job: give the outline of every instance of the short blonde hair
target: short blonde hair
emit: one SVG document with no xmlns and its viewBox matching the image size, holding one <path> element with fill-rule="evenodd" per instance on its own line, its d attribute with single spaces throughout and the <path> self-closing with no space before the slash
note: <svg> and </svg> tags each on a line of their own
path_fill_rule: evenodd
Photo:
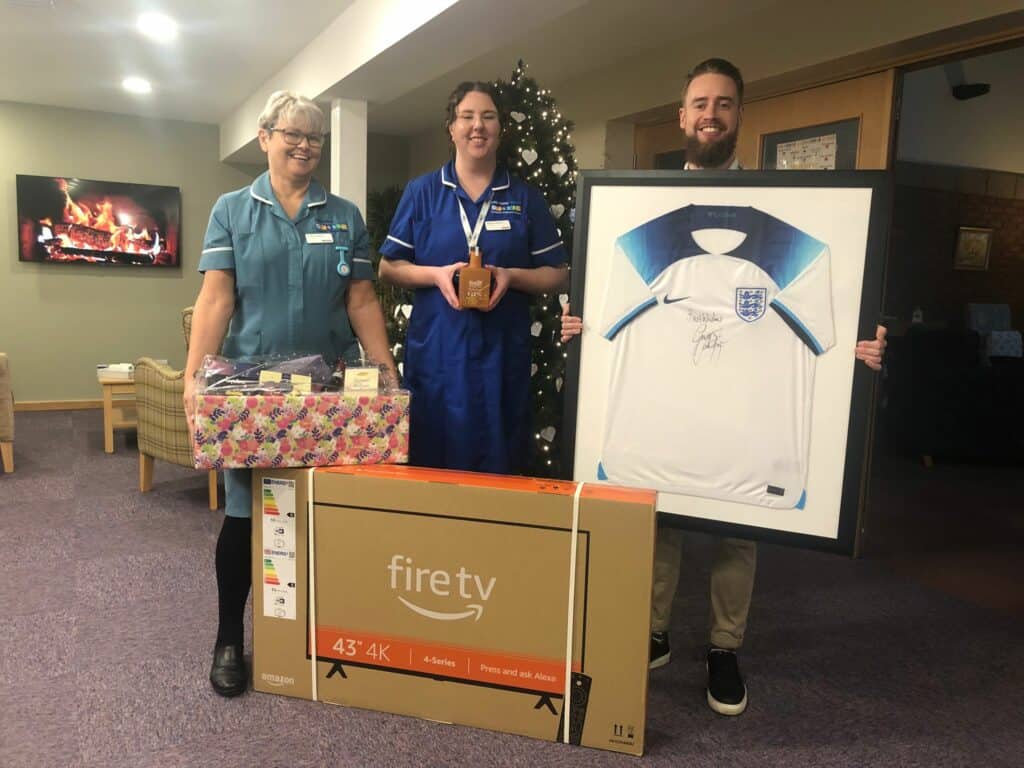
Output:
<svg viewBox="0 0 1024 768">
<path fill-rule="evenodd" d="M 280 90 L 271 94 L 258 118 L 258 128 L 269 131 L 278 125 L 281 120 L 291 118 L 304 122 L 309 126 L 311 132 L 323 134 L 325 130 L 326 118 L 318 105 L 309 99 L 290 91 Z"/>
</svg>

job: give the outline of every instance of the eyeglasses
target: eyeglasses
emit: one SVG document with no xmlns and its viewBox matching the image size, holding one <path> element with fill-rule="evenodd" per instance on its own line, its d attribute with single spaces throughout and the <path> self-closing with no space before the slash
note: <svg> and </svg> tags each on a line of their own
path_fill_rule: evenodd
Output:
<svg viewBox="0 0 1024 768">
<path fill-rule="evenodd" d="M 324 136 L 321 134 L 308 134 L 292 129 L 270 128 L 270 132 L 281 132 L 285 143 L 291 146 L 298 146 L 302 141 L 304 137 L 307 140 L 311 148 L 321 148 L 324 142 Z"/>
</svg>

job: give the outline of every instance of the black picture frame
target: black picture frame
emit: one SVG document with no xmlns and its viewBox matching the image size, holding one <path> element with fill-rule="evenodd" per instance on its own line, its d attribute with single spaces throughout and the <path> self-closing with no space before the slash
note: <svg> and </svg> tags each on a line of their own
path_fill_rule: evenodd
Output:
<svg viewBox="0 0 1024 768">
<path fill-rule="evenodd" d="M 607 395 L 610 369 L 587 361 L 611 356 L 593 345 L 606 341 L 598 327 L 603 304 L 597 290 L 609 291 L 608 265 L 615 249 L 606 241 L 667 213 L 689 205 L 762 205 L 776 198 L 785 210 L 800 211 L 808 232 L 815 235 L 816 219 L 828 218 L 832 233 L 850 232 L 851 245 L 840 237 L 841 247 L 831 257 L 831 291 L 835 293 L 842 272 L 841 297 L 832 299 L 837 308 L 835 345 L 817 360 L 833 356 L 826 378 L 819 363 L 810 415 L 836 435 L 846 435 L 828 466 L 830 492 L 827 515 L 822 493 L 821 521 L 814 521 L 815 505 L 809 504 L 802 510 L 815 525 L 779 525 L 774 510 L 750 504 L 659 491 L 659 518 L 664 524 L 698 531 L 852 555 L 870 459 L 869 441 L 876 377 L 864 364 L 854 361 L 853 348 L 857 339 L 873 338 L 881 313 L 892 191 L 890 173 L 877 171 L 581 171 L 578 183 L 571 293 L 572 313 L 584 317 L 584 335 L 567 345 L 563 465 L 576 481 L 599 481 L 591 454 L 600 448 L 605 415 L 601 408 L 600 389 Z M 807 487 L 811 487 L 815 472 L 825 472 L 825 461 L 808 448 Z M 680 504 L 684 509 L 705 505 L 725 512 L 680 513 Z M 673 338 L 666 336 L 666 358 L 671 357 Z M 854 207 L 861 215 L 854 225 L 850 220 Z M 822 390 L 826 384 L 838 392 Z"/>
<path fill-rule="evenodd" d="M 764 134 L 761 141 L 761 170 L 852 170 L 856 168 L 860 121 L 859 116 L 835 122 Z M 826 168 L 818 166 L 804 166 L 797 162 L 791 167 L 780 167 L 778 162 L 780 147 L 791 146 L 793 155 L 799 157 L 800 153 L 796 151 L 803 143 L 808 145 L 828 139 L 834 136 L 832 151 L 834 165 Z M 814 147 L 807 146 L 809 152 L 813 157 Z"/>
</svg>

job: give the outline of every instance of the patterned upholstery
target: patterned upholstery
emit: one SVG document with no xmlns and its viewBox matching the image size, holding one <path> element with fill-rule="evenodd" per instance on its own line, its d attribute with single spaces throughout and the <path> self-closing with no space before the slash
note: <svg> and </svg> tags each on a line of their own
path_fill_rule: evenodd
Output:
<svg viewBox="0 0 1024 768">
<path fill-rule="evenodd" d="M 148 357 L 136 359 L 134 374 L 138 428 L 138 448 L 140 456 L 140 490 L 147 492 L 152 487 L 152 460 L 157 459 L 188 467 L 195 467 L 183 402 L 184 371 L 172 369 Z M 182 310 L 182 327 L 187 351 L 191 326 L 192 306 Z M 208 476 L 210 509 L 217 509 L 216 473 L 211 471 Z"/>
<path fill-rule="evenodd" d="M 172 369 L 146 356 L 135 361 L 135 383 L 138 418 L 138 448 L 140 452 L 149 456 L 183 466 L 193 466 L 192 453 L 182 400 L 184 387 L 184 371 Z"/>
<path fill-rule="evenodd" d="M 13 460 L 14 420 L 13 408 L 14 400 L 10 385 L 10 376 L 8 358 L 5 353 L 0 353 L 0 452 L 2 456 L 3 472 L 8 473 L 14 470 Z"/>
</svg>

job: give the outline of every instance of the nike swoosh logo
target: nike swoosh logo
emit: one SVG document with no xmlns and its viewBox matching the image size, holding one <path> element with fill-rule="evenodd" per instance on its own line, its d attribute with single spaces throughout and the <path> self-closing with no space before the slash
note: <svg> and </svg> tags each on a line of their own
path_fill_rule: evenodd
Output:
<svg viewBox="0 0 1024 768">
<path fill-rule="evenodd" d="M 687 296 L 677 298 L 673 298 L 666 296 L 664 300 L 664 304 L 670 304 L 685 300 L 691 297 Z"/>
</svg>

